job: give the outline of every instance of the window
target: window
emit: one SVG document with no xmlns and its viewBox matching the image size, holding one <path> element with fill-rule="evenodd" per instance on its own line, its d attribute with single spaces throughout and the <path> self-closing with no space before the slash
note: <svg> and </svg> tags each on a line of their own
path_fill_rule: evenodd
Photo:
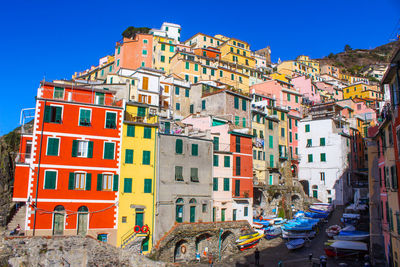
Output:
<svg viewBox="0 0 400 267">
<path fill-rule="evenodd" d="M 273 130 L 273 122 L 272 121 L 268 121 L 268 128 L 269 130 Z"/>
<path fill-rule="evenodd" d="M 169 93 L 169 86 L 167 85 L 165 85 L 164 90 L 165 93 Z"/>
<path fill-rule="evenodd" d="M 194 112 L 194 106 L 192 103 L 189 108 L 190 108 L 190 111 L 189 111 L 192 115 Z"/>
<path fill-rule="evenodd" d="M 299 134 L 295 133 L 295 140 L 298 140 L 298 135 Z"/>
<path fill-rule="evenodd" d="M 130 137 L 134 137 L 135 135 L 135 126 L 133 125 L 127 125 L 127 136 Z"/>
<path fill-rule="evenodd" d="M 81 173 L 70 173 L 69 180 L 69 189 L 72 190 L 90 190 L 91 178 L 91 174 Z M 85 183 L 89 184 L 85 187 Z M 88 181 L 85 180 L 87 179 Z"/>
<path fill-rule="evenodd" d="M 247 110 L 247 104 L 245 99 L 242 99 L 242 110 L 245 111 Z"/>
<path fill-rule="evenodd" d="M 308 154 L 308 162 L 313 162 L 313 155 L 312 154 Z"/>
<path fill-rule="evenodd" d="M 182 154 L 183 152 L 183 143 L 182 139 L 177 139 L 176 142 L 175 146 L 176 154 Z"/>
<path fill-rule="evenodd" d="M 58 156 L 59 152 L 59 145 L 60 139 L 58 138 L 50 138 L 49 136 L 47 143 L 47 151 L 46 155 L 51 156 Z"/>
<path fill-rule="evenodd" d="M 204 100 L 202 100 L 202 110 L 205 110 L 206 108 L 206 101 Z"/>
<path fill-rule="evenodd" d="M 161 51 L 165 51 L 165 44 L 161 44 Z"/>
<path fill-rule="evenodd" d="M 114 112 L 106 112 L 106 121 L 105 128 L 112 129 L 116 129 L 116 113 Z"/>
<path fill-rule="evenodd" d="M 246 119 L 244 116 L 242 119 L 242 126 L 245 127 L 246 127 Z"/>
<path fill-rule="evenodd" d="M 189 97 L 190 92 L 189 89 L 185 89 L 185 97 Z"/>
<path fill-rule="evenodd" d="M 161 55 L 161 60 L 160 58 L 161 62 L 165 62 L 165 56 Z"/>
<path fill-rule="evenodd" d="M 144 127 L 144 138 L 147 139 L 151 139 L 151 128 L 149 127 Z"/>
<path fill-rule="evenodd" d="M 235 145 L 236 143 L 235 148 L 236 151 L 234 152 L 239 152 L 240 154 L 241 140 L 240 136 L 235 136 Z"/>
<path fill-rule="evenodd" d="M 207 212 L 207 204 L 202 204 L 202 212 L 205 213 Z"/>
<path fill-rule="evenodd" d="M 62 123 L 62 107 L 58 106 L 45 106 L 44 117 L 44 122 L 58 123 Z"/>
<path fill-rule="evenodd" d="M 208 60 L 206 60 L 206 65 L 209 66 L 210 65 L 210 61 Z"/>
<path fill-rule="evenodd" d="M 253 150 L 253 157 L 254 161 L 257 157 L 256 154 L 257 156 L 257 151 L 255 150 Z"/>
<path fill-rule="evenodd" d="M 203 67 L 203 74 L 207 74 L 207 68 Z"/>
<path fill-rule="evenodd" d="M 77 140 L 73 140 L 72 151 L 72 157 L 83 157 L 92 158 L 93 156 L 93 141 Z"/>
<path fill-rule="evenodd" d="M 270 168 L 274 168 L 274 155 L 271 154 L 270 157 L 270 166 L 269 164 Z"/>
<path fill-rule="evenodd" d="M 235 196 L 240 196 L 240 180 L 235 180 Z"/>
<path fill-rule="evenodd" d="M 138 107 L 138 110 L 137 115 L 140 117 L 144 117 L 146 114 L 146 108 L 144 107 Z"/>
<path fill-rule="evenodd" d="M 179 88 L 177 85 L 175 88 L 175 95 L 179 95 Z"/>
<path fill-rule="evenodd" d="M 290 94 L 288 92 L 287 97 L 287 101 L 290 101 Z"/>
<path fill-rule="evenodd" d="M 297 94 L 295 97 L 295 103 L 298 103 L 298 99 L 299 101 Z"/>
<path fill-rule="evenodd" d="M 191 149 L 192 153 L 191 155 L 194 156 L 198 156 L 198 144 L 192 144 L 192 151 Z"/>
<path fill-rule="evenodd" d="M 53 98 L 56 99 L 64 99 L 64 88 L 56 87 L 54 87 L 54 93 Z"/>
<path fill-rule="evenodd" d="M 284 137 L 285 137 L 285 128 L 281 128 L 281 136 Z"/>
<path fill-rule="evenodd" d="M 231 80 L 234 80 L 234 74 L 231 74 Z"/>
<path fill-rule="evenodd" d="M 131 149 L 126 149 L 125 152 L 125 163 L 128 164 L 133 164 L 133 150 Z"/>
<path fill-rule="evenodd" d="M 142 84 L 142 89 L 144 90 L 148 90 L 148 86 L 149 78 L 147 77 L 143 77 Z"/>
<path fill-rule="evenodd" d="M 325 146 L 325 138 L 320 138 L 320 146 Z"/>
<path fill-rule="evenodd" d="M 305 126 L 305 132 L 310 132 L 310 126 L 311 125 L 307 124 Z"/>
<path fill-rule="evenodd" d="M 241 175 L 241 159 L 240 157 L 236 157 L 236 170 L 235 175 Z"/>
<path fill-rule="evenodd" d="M 320 180 L 324 182 L 325 182 L 325 172 L 321 172 L 320 175 Z M 326 190 L 329 191 L 331 190 Z"/>
<path fill-rule="evenodd" d="M 132 193 L 132 178 L 124 178 L 124 193 Z"/>
<path fill-rule="evenodd" d="M 273 136 L 271 135 L 269 135 L 269 148 L 273 148 Z"/>
<path fill-rule="evenodd" d="M 79 126 L 90 126 L 91 124 L 91 110 L 89 109 L 80 109 Z"/>
<path fill-rule="evenodd" d="M 147 39 L 143 39 L 143 44 L 147 44 L 148 42 L 148 40 Z"/>
<path fill-rule="evenodd" d="M 183 181 L 183 167 L 181 166 L 175 166 L 175 180 L 178 181 Z"/>
<path fill-rule="evenodd" d="M 215 70 L 213 69 L 211 69 L 211 76 L 215 76 Z"/>
<path fill-rule="evenodd" d="M 234 107 L 235 109 L 239 109 L 239 98 L 235 96 L 234 99 Z"/>
<path fill-rule="evenodd" d="M 285 119 L 285 113 L 283 112 L 281 112 L 281 120 L 284 121 Z"/>
<path fill-rule="evenodd" d="M 192 168 L 190 169 L 191 171 L 190 178 L 192 182 L 199 182 L 198 175 L 198 168 Z"/>
<path fill-rule="evenodd" d="M 218 178 L 213 178 L 213 191 L 218 191 Z"/>
<path fill-rule="evenodd" d="M 223 183 L 224 181 L 223 186 L 223 190 L 226 191 L 230 191 L 230 183 L 229 178 L 224 178 Z"/>
<path fill-rule="evenodd" d="M 228 156 L 224 156 L 224 167 L 230 167 L 230 157 Z"/>
<path fill-rule="evenodd" d="M 151 155 L 150 151 L 143 151 L 143 155 L 142 162 L 143 165 L 150 165 L 150 153 Z"/>
<path fill-rule="evenodd" d="M 152 191 L 152 179 L 144 179 L 144 193 L 151 193 Z"/>
<path fill-rule="evenodd" d="M 104 149 L 103 158 L 106 159 L 114 159 L 115 144 L 110 142 L 105 142 L 104 145 Z"/>
<path fill-rule="evenodd" d="M 222 76 L 223 78 L 223 71 L 221 69 L 219 73 L 221 78 Z"/>
<path fill-rule="evenodd" d="M 312 139 L 307 139 L 307 147 L 312 147 Z"/>
<path fill-rule="evenodd" d="M 57 173 L 56 171 L 52 171 L 46 170 L 45 173 L 44 189 L 56 189 Z"/>
<path fill-rule="evenodd" d="M 321 162 L 326 162 L 326 153 L 322 153 L 321 152 L 320 157 Z"/>
<path fill-rule="evenodd" d="M 118 175 L 106 174 L 98 174 L 97 185 L 97 191 L 101 191 L 103 190 L 108 191 L 112 190 L 114 191 L 118 191 Z"/>
<path fill-rule="evenodd" d="M 185 64 L 185 69 L 189 70 L 190 68 L 190 64 L 191 63 L 187 62 Z"/>
<path fill-rule="evenodd" d="M 145 55 L 147 55 L 147 50 L 142 50 L 142 54 Z"/>
<path fill-rule="evenodd" d="M 239 125 L 239 119 L 241 119 L 237 116 L 235 116 L 235 125 Z"/>
<path fill-rule="evenodd" d="M 119 58 L 117 61 L 117 68 L 119 66 L 120 60 Z"/>
<path fill-rule="evenodd" d="M 292 132 L 289 132 L 289 142 L 292 142 Z"/>
<path fill-rule="evenodd" d="M 217 155 L 213 155 L 213 166 L 214 166 L 218 167 L 219 165 L 219 156 Z"/>
<path fill-rule="evenodd" d="M 244 207 L 244 216 L 248 216 L 248 207 Z"/>
<path fill-rule="evenodd" d="M 127 217 L 126 216 L 122 216 L 121 221 L 122 223 L 126 223 L 127 221 Z"/>
<path fill-rule="evenodd" d="M 214 151 L 218 151 L 219 149 L 219 137 L 214 137 L 213 140 L 213 145 Z"/>
</svg>

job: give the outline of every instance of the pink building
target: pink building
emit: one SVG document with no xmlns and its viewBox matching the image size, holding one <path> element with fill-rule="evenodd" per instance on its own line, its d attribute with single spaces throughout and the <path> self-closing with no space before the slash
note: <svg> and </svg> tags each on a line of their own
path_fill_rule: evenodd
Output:
<svg viewBox="0 0 400 267">
<path fill-rule="evenodd" d="M 311 78 L 309 78 L 305 76 L 299 76 L 292 79 L 292 85 L 293 83 L 295 89 L 299 91 L 303 96 L 303 98 L 313 102 L 316 103 L 320 103 L 321 101 L 320 95 L 319 95 L 318 91 L 314 85 Z"/>
<path fill-rule="evenodd" d="M 291 110 L 288 115 L 288 145 L 289 153 L 291 160 L 292 173 L 296 176 L 297 176 L 298 166 L 299 161 L 298 154 L 298 122 L 302 119 L 300 115 L 300 112 L 293 110 Z"/>
</svg>

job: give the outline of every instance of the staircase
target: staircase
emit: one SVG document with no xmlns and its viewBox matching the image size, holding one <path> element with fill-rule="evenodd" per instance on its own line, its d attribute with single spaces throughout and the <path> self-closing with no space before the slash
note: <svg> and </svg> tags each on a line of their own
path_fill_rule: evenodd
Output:
<svg viewBox="0 0 400 267">
<path fill-rule="evenodd" d="M 132 229 L 126 233 L 121 239 L 121 248 L 132 250 L 138 252 L 140 251 L 142 242 L 148 235 L 147 233 L 136 233 L 135 234 L 134 229 Z"/>
<path fill-rule="evenodd" d="M 10 221 L 7 226 L 7 230 L 9 230 L 8 234 L 17 227 L 18 223 L 20 225 L 21 229 L 20 233 L 23 233 L 25 224 L 26 209 L 26 205 L 24 205 L 20 207 L 19 208 Z"/>
</svg>

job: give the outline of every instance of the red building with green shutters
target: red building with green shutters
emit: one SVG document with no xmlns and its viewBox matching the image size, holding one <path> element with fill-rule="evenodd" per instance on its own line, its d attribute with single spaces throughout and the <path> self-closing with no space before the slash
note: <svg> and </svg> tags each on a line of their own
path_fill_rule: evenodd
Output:
<svg viewBox="0 0 400 267">
<path fill-rule="evenodd" d="M 32 131 L 23 133 L 21 137 L 21 147 L 16 166 L 13 200 L 26 206 L 25 224 L 21 226 L 27 235 L 89 235 L 116 245 L 117 222 L 118 186 L 120 163 L 120 152 L 122 125 L 123 107 L 124 103 L 115 99 L 113 91 L 75 86 L 57 83 L 42 82 L 37 94 L 34 123 Z"/>
</svg>

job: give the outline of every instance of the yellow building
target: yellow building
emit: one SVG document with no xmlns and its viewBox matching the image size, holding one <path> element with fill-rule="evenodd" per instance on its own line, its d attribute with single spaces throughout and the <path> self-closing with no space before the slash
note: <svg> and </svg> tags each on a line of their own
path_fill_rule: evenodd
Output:
<svg viewBox="0 0 400 267">
<path fill-rule="evenodd" d="M 378 87 L 374 85 L 369 85 L 365 83 L 356 83 L 358 84 L 353 84 L 347 87 L 343 88 L 343 99 L 354 98 L 359 98 L 369 100 L 381 100 L 383 95 L 382 94 L 378 89 Z"/>
<path fill-rule="evenodd" d="M 278 127 L 279 127 L 278 131 L 278 135 L 279 155 L 279 160 L 287 160 L 288 158 L 288 118 L 287 118 L 289 111 L 278 107 L 267 107 L 268 111 L 268 115 L 276 118 L 279 120 Z"/>
<path fill-rule="evenodd" d="M 214 37 L 201 33 L 197 33 L 184 42 L 185 44 L 193 48 L 202 48 L 213 47 L 217 47 L 224 42 L 224 41 L 218 38 Z"/>
<path fill-rule="evenodd" d="M 310 57 L 309 56 L 301 55 L 299 56 L 298 56 L 296 60 L 297 62 L 305 65 L 315 69 L 318 75 L 319 73 L 320 75 L 320 65 L 318 61 L 310 59 Z"/>
<path fill-rule="evenodd" d="M 170 61 L 175 53 L 176 49 L 176 43 L 175 45 L 174 40 L 175 39 L 158 36 L 154 36 L 153 39 L 153 68 L 165 71 L 168 75 L 170 71 Z"/>
<path fill-rule="evenodd" d="M 214 36 L 225 41 L 218 47 L 221 52 L 221 59 L 229 62 L 249 67 L 254 69 L 256 64 L 256 60 L 251 54 L 250 48 L 249 44 L 243 41 L 234 38 L 230 38 L 220 35 Z"/>
<path fill-rule="evenodd" d="M 156 139 L 158 120 L 157 116 L 149 114 L 149 110 L 146 104 L 127 102 L 123 125 L 122 144 L 121 166 L 120 175 L 121 173 L 118 211 L 118 234 L 117 247 L 124 247 L 133 244 L 141 244 L 141 250 L 145 253 L 150 251 L 153 245 L 154 218 L 156 187 Z"/>
<path fill-rule="evenodd" d="M 294 74 L 298 74 L 305 75 L 309 77 L 314 81 L 316 81 L 321 80 L 320 75 L 319 77 L 320 71 L 319 63 L 315 62 L 317 61 L 309 60 L 305 60 L 309 57 L 304 58 L 302 58 L 306 56 L 301 56 L 297 58 L 300 60 L 294 60 L 284 61 L 280 64 L 277 67 L 277 71 L 282 74 L 286 75 L 291 76 Z"/>
<path fill-rule="evenodd" d="M 259 181 L 266 182 L 267 168 L 266 156 L 265 145 L 267 144 L 266 135 L 266 123 L 265 114 L 262 112 L 254 109 L 252 112 L 252 122 L 253 144 L 253 172 Z"/>
<path fill-rule="evenodd" d="M 277 73 L 274 73 L 270 74 L 270 78 L 274 80 L 286 82 L 284 83 L 290 83 L 291 80 L 289 79 L 287 75 L 276 72 Z"/>
</svg>

